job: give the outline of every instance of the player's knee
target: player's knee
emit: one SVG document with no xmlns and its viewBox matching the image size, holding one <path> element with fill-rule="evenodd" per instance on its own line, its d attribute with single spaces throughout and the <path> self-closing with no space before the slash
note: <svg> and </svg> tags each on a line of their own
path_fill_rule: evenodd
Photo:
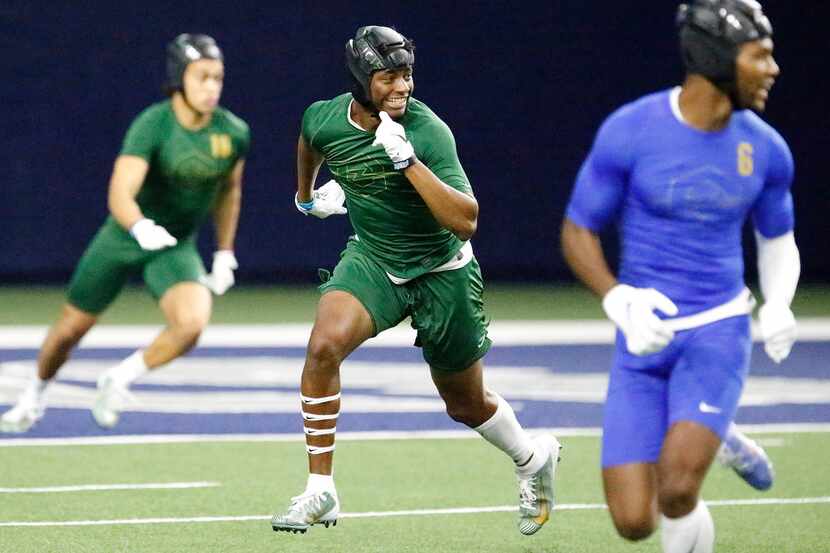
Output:
<svg viewBox="0 0 830 553">
<path fill-rule="evenodd" d="M 178 317 L 172 325 L 173 330 L 180 339 L 185 342 L 195 344 L 198 340 L 209 322 L 209 316 L 198 313 L 189 313 L 182 316 Z"/>
<path fill-rule="evenodd" d="M 449 417 L 455 421 L 470 426 L 477 426 L 482 423 L 480 415 L 481 409 L 477 402 L 472 401 L 471 398 L 444 395 L 443 397 L 446 407 L 446 411 Z"/>
<path fill-rule="evenodd" d="M 625 539 L 631 541 L 639 541 L 648 538 L 655 530 L 656 524 L 653 518 L 650 514 L 644 515 L 628 514 L 626 515 L 613 515 L 614 524 L 619 535 Z"/>
<path fill-rule="evenodd" d="M 60 350 L 68 350 L 74 347 L 86 333 L 88 327 L 81 325 L 77 325 L 69 323 L 60 324 L 55 330 L 54 335 L 56 342 Z"/>
<path fill-rule="evenodd" d="M 307 353 L 308 365 L 313 369 L 327 370 L 333 367 L 338 367 L 344 356 L 345 347 L 343 338 L 336 333 L 327 332 L 325 333 L 314 333 L 309 342 Z"/>
<path fill-rule="evenodd" d="M 691 511 L 694 507 L 696 503 L 699 489 L 699 484 L 693 476 L 689 475 L 676 475 L 660 483 L 660 489 L 658 493 L 658 500 L 661 512 L 665 513 L 671 516 L 678 516 Z"/>
<path fill-rule="evenodd" d="M 467 411 L 461 405 L 448 403 L 447 401 L 446 406 L 446 411 L 449 417 L 453 420 L 460 423 L 466 423 Z"/>
</svg>

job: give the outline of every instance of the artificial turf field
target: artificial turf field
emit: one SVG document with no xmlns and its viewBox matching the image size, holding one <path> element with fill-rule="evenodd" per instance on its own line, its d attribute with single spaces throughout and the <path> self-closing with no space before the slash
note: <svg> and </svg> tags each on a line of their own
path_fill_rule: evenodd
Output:
<svg viewBox="0 0 830 553">
<path fill-rule="evenodd" d="M 479 439 L 416 439 L 377 441 L 341 440 L 336 453 L 338 488 L 345 514 L 334 528 L 313 527 L 306 535 L 271 532 L 268 519 L 274 510 L 282 507 L 304 479 L 304 449 L 300 442 L 236 443 L 190 443 L 41 447 L 8 447 L 0 449 L 3 470 L 0 486 L 14 488 L 93 484 L 199 482 L 213 483 L 213 487 L 184 489 L 92 491 L 0 494 L 0 551 L 21 553 L 304 552 L 517 552 L 659 552 L 659 542 L 655 537 L 638 544 L 623 543 L 614 533 L 607 513 L 603 509 L 598 467 L 598 437 L 562 437 L 565 447 L 557 478 L 557 509 L 548 524 L 533 537 L 522 536 L 516 531 L 514 505 L 516 491 L 509 462 Z M 713 466 L 703 492 L 715 519 L 718 552 L 813 553 L 830 552 L 830 480 L 825 460 L 830 456 L 830 433 L 760 434 L 777 467 L 778 479 L 772 490 L 762 494 L 751 489 L 728 470 Z M 736 500 L 768 501 L 772 504 L 734 504 Z M 439 511 L 454 509 L 481 509 L 467 514 Z M 26 521 L 50 522 L 39 526 L 14 525 Z M 782 505 L 780 499 L 808 502 Z"/>
<path fill-rule="evenodd" d="M 301 441 L 211 441 L 122 445 L 28 445 L 0 448 L 0 553 L 151 552 L 454 552 L 660 552 L 656 536 L 640 544 L 627 544 L 617 537 L 604 508 L 599 474 L 599 439 L 595 433 L 573 430 L 560 438 L 565 447 L 557 478 L 557 509 L 551 521 L 534 537 L 521 536 L 515 527 L 516 489 L 511 469 L 504 456 L 479 439 L 432 439 L 419 434 L 405 439 L 338 439 L 336 476 L 344 514 L 335 528 L 312 528 L 305 536 L 272 532 L 268 521 L 275 510 L 286 507 L 289 497 L 299 492 L 305 477 L 305 452 Z M 778 475 L 774 488 L 765 494 L 752 490 L 729 471 L 713 466 L 703 493 L 716 520 L 717 552 L 830 552 L 830 472 L 825 461 L 830 455 L 830 425 L 818 424 L 813 432 L 780 431 L 757 434 L 774 460 Z M 567 319 L 601 317 L 597 302 L 578 288 L 490 287 L 487 307 L 494 319 Z M 217 300 L 214 322 L 223 324 L 309 322 L 317 295 L 312 287 L 299 289 L 237 289 Z M 0 289 L 0 325 L 45 325 L 56 315 L 62 293 L 55 289 Z M 103 324 L 158 324 L 161 318 L 146 293 L 130 289 L 104 318 Z M 830 296 L 825 289 L 803 287 L 793 306 L 798 317 L 827 317 Z M 133 485 L 133 489 L 57 491 L 52 487 Z M 137 485 L 168 485 L 166 489 L 135 489 Z M 814 369 L 811 374 L 823 379 L 828 372 Z M 67 411 L 54 410 L 50 423 Z"/>
</svg>

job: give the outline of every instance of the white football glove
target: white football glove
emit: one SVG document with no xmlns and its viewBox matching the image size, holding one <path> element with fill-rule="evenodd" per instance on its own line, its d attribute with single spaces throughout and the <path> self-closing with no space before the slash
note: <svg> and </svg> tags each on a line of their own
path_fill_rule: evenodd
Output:
<svg viewBox="0 0 830 553">
<path fill-rule="evenodd" d="M 324 219 L 331 215 L 347 213 L 347 209 L 343 205 L 345 201 L 345 194 L 339 184 L 334 180 L 330 180 L 313 192 L 311 201 L 306 203 L 300 203 L 295 193 L 295 205 L 300 212 L 306 215 L 312 215 L 320 219 Z"/>
<path fill-rule="evenodd" d="M 630 353 L 641 356 L 657 352 L 666 347 L 674 337 L 674 332 L 660 319 L 654 314 L 654 310 L 659 310 L 672 317 L 678 313 L 678 308 L 670 299 L 654 288 L 637 288 L 623 284 L 618 284 L 608 291 L 601 304 L 607 315 L 625 335 L 627 348 Z"/>
<path fill-rule="evenodd" d="M 234 285 L 235 280 L 233 271 L 239 267 L 233 251 L 229 250 L 219 250 L 214 253 L 211 273 L 205 279 L 205 284 L 215 295 L 223 295 L 228 289 Z"/>
<path fill-rule="evenodd" d="M 793 313 L 787 304 L 779 302 L 767 302 L 759 309 L 758 316 L 760 329 L 766 353 L 775 363 L 779 363 L 788 357 L 795 341 L 797 336 L 796 322 Z"/>
<path fill-rule="evenodd" d="M 403 169 L 409 166 L 411 158 L 414 156 L 414 149 L 411 143 L 407 139 L 404 127 L 393 120 L 384 110 L 379 113 L 381 121 L 375 132 L 375 139 L 371 145 L 375 146 L 379 145 L 383 147 L 386 153 L 392 161 L 395 169 Z"/>
<path fill-rule="evenodd" d="M 137 222 L 131 227 L 129 232 L 144 250 L 153 251 L 176 245 L 178 240 L 167 232 L 164 227 L 158 225 L 151 219 L 143 218 Z"/>
</svg>

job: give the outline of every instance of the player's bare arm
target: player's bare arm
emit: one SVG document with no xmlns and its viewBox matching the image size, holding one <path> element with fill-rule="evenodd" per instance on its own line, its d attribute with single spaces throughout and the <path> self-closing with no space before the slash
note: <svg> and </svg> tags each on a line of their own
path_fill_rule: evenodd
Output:
<svg viewBox="0 0 830 553">
<path fill-rule="evenodd" d="M 306 142 L 302 135 L 299 136 L 297 148 L 297 200 L 300 202 L 311 202 L 313 186 L 324 159 L 322 155 L 309 145 Z"/>
<path fill-rule="evenodd" d="M 578 225 L 566 217 L 561 230 L 561 247 L 566 261 L 573 272 L 588 288 L 601 298 L 618 282 L 610 270 L 603 252 L 599 236 L 589 229 Z"/>
<path fill-rule="evenodd" d="M 217 250 L 233 250 L 237 228 L 242 194 L 242 183 L 245 161 L 240 159 L 235 165 L 228 179 L 226 186 L 219 192 L 213 212 L 216 235 Z"/>
<path fill-rule="evenodd" d="M 404 170 L 404 174 L 425 202 L 438 223 L 449 230 L 460 239 L 466 241 L 470 239 L 476 231 L 478 215 L 478 204 L 475 198 L 451 187 L 443 182 L 423 163 L 414 163 Z"/>
<path fill-rule="evenodd" d="M 126 229 L 130 229 L 137 222 L 142 219 L 143 215 L 135 199 L 143 183 L 149 168 L 148 162 L 139 156 L 121 155 L 116 160 L 109 186 L 108 199 L 109 210 L 118 223 Z"/>
<path fill-rule="evenodd" d="M 245 159 L 238 159 L 234 165 L 224 186 L 218 191 L 218 195 L 214 203 L 213 214 L 216 237 L 216 250 L 214 254 L 211 273 L 206 277 L 204 282 L 215 294 L 222 295 L 235 284 L 235 278 L 233 273 L 238 267 L 238 263 L 234 253 L 234 246 L 242 195 L 241 190 Z"/>
</svg>

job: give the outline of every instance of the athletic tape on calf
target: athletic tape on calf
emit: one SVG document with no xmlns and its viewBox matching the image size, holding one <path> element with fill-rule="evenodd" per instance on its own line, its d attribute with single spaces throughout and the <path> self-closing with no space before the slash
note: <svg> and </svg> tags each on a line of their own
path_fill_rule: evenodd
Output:
<svg viewBox="0 0 830 553">
<path fill-rule="evenodd" d="M 325 429 L 321 429 L 311 428 L 304 425 L 304 434 L 311 436 L 317 436 L 335 434 L 336 430 L 336 426 L 331 428 Z"/>
<path fill-rule="evenodd" d="M 330 446 L 320 447 L 316 446 L 306 445 L 306 449 L 308 453 L 314 455 L 326 453 L 330 452 L 335 450 L 335 446 L 334 444 Z"/>
<path fill-rule="evenodd" d="M 309 413 L 305 411 L 302 411 L 302 416 L 304 420 L 309 421 L 316 421 L 333 420 L 339 418 L 339 412 L 332 414 L 319 414 Z"/>
<path fill-rule="evenodd" d="M 310 405 L 317 405 L 334 401 L 339 400 L 342 394 L 338 393 L 330 396 L 315 398 L 307 396 L 300 394 L 301 400 L 303 404 Z"/>
</svg>

